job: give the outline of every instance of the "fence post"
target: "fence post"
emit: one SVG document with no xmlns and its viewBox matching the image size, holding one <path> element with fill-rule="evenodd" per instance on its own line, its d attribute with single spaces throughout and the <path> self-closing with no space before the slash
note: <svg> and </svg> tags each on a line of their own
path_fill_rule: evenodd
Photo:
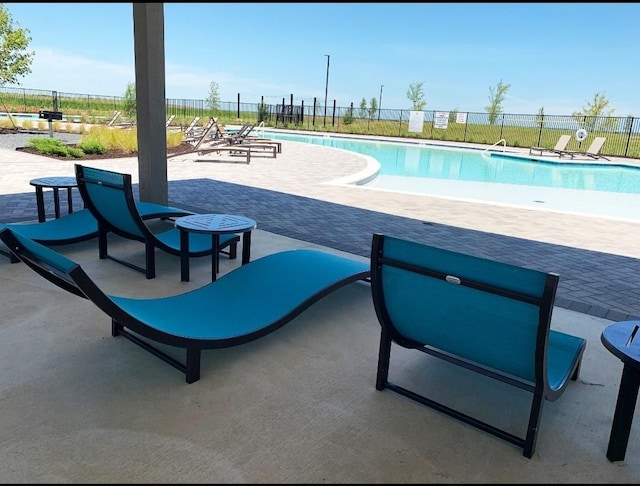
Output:
<svg viewBox="0 0 640 486">
<path fill-rule="evenodd" d="M 541 147 L 541 137 L 544 124 L 544 114 L 542 114 L 540 120 L 540 126 L 537 144 L 538 147 Z"/>
<path fill-rule="evenodd" d="M 431 129 L 430 138 L 433 138 L 433 133 L 435 117 L 435 111 L 436 110 L 432 111 L 432 118 Z"/>
<path fill-rule="evenodd" d="M 336 101 L 334 98 L 333 103 L 332 121 L 332 126 L 335 126 L 335 121 L 336 105 Z"/>
<path fill-rule="evenodd" d="M 314 97 L 313 108 L 312 122 L 312 126 L 314 126 L 315 128 L 316 120 L 317 100 L 317 99 L 318 98 Z"/>
<path fill-rule="evenodd" d="M 469 112 L 467 112 L 467 115 L 465 121 L 465 126 L 463 140 L 464 141 L 466 142 L 466 137 L 468 126 Z"/>
<path fill-rule="evenodd" d="M 627 140 L 625 148 L 624 156 L 626 157 L 628 156 L 628 152 L 634 121 L 634 117 L 627 117 L 627 120 L 629 127 Z"/>
</svg>

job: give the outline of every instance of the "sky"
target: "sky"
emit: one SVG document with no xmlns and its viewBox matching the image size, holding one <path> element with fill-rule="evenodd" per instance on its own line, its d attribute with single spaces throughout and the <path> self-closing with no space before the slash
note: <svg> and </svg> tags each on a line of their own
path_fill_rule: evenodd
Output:
<svg viewBox="0 0 640 486">
<path fill-rule="evenodd" d="M 329 106 L 347 107 L 375 97 L 382 109 L 411 109 L 408 87 L 421 82 L 427 111 L 487 112 L 491 92 L 500 82 L 510 85 L 502 105 L 503 113 L 536 114 L 542 108 L 545 114 L 566 115 L 585 109 L 597 93 L 604 93 L 614 116 L 640 116 L 638 81 L 640 77 L 640 3 L 181 3 L 164 3 L 164 19 L 166 98 L 206 100 L 212 82 L 217 82 L 220 101 L 251 103 L 279 103 L 293 95 L 295 104 L 313 105 L 314 98 L 323 106 L 326 88 Z M 8 86 L 73 94 L 123 96 L 129 82 L 134 82 L 133 3 L 5 3 L 15 26 L 28 29 L 31 40 L 28 50 L 35 52 L 30 74 L 20 78 L 19 85 Z"/>
</svg>

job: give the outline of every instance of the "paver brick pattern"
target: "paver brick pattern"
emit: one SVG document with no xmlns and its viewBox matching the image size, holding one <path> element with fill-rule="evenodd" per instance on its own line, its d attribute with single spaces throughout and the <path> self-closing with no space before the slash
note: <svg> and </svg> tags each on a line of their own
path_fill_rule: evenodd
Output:
<svg viewBox="0 0 640 486">
<path fill-rule="evenodd" d="M 363 168 L 362 158 L 326 148 L 283 142 L 283 152 L 275 159 L 252 159 L 251 165 L 198 162 L 178 159 L 170 161 L 168 194 L 169 204 L 201 213 L 241 214 L 257 221 L 258 229 L 368 257 L 373 233 L 384 233 L 430 244 L 443 248 L 531 268 L 559 273 L 560 279 L 556 300 L 557 306 L 611 320 L 640 320 L 640 253 L 629 255 L 640 240 L 640 225 L 501 207 L 356 189 L 327 184 L 332 175 L 342 177 Z M 29 170 L 23 173 L 10 163 L 20 163 L 20 158 L 5 150 L 1 150 L 7 170 L 0 178 L 0 222 L 36 220 L 35 193 L 28 188 Z M 136 174 L 136 160 L 119 159 L 112 162 L 98 161 L 90 165 Z M 37 176 L 73 175 L 73 162 L 60 162 L 59 172 L 45 164 L 46 171 Z M 83 208 L 79 194 L 74 192 L 74 209 Z M 53 214 L 53 203 L 46 197 L 49 217 Z M 604 250 L 583 248 L 590 245 Z M 557 243 L 553 239 L 563 239 L 563 244 Z"/>
</svg>

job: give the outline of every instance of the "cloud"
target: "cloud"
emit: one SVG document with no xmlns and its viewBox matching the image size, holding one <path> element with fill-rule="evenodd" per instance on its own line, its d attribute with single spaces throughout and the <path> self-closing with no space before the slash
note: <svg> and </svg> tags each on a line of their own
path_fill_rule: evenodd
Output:
<svg viewBox="0 0 640 486">
<path fill-rule="evenodd" d="M 31 73 L 20 80 L 20 86 L 29 89 L 53 90 L 66 93 L 120 96 L 124 93 L 127 83 L 135 79 L 135 70 L 133 64 L 117 63 L 111 63 L 85 57 L 72 55 L 52 49 L 44 48 L 35 50 L 35 54 L 31 68 Z"/>
</svg>

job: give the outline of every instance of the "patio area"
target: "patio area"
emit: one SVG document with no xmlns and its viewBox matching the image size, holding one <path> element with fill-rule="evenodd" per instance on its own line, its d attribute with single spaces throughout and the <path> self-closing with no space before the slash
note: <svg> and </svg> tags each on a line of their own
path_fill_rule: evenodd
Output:
<svg viewBox="0 0 640 486">
<path fill-rule="evenodd" d="M 640 425 L 633 426 L 625 461 L 610 463 L 605 455 L 623 365 L 600 344 L 601 330 L 612 321 L 640 315 L 637 225 L 606 220 L 369 191 L 330 183 L 363 169 L 367 162 L 354 154 L 289 142 L 276 159 L 257 159 L 249 165 L 203 163 L 174 158 L 169 165 L 169 204 L 197 211 L 242 214 L 258 221 L 252 237 L 252 260 L 283 249 L 318 247 L 367 260 L 372 232 L 382 232 L 559 273 L 561 285 L 553 318 L 554 327 L 588 339 L 580 377 L 557 402 L 546 402 L 536 454 L 527 460 L 519 448 L 392 393 L 374 389 L 380 328 L 374 312 L 368 283 L 354 283 L 325 297 L 284 327 L 251 344 L 203 353 L 201 380 L 187 386 L 183 374 L 128 341 L 110 336 L 110 320 L 91 303 L 54 287 L 23 265 L 0 258 L 3 318 L 0 328 L 3 433 L 1 477 L 7 482 L 70 482 L 386 483 L 467 482 L 496 483 L 636 483 L 640 477 Z M 529 394 L 469 374 L 439 361 L 394 349 L 392 373 L 440 393 L 445 400 L 457 401 L 519 432 L 525 426 Z M 80 264 L 107 293 L 139 297 L 170 295 L 200 287 L 210 281 L 210 259 L 191 259 L 191 282 L 181 282 L 179 258 L 157 252 L 157 276 L 154 280 L 110 260 L 99 260 L 96 241 L 56 248 Z M 1 150 L 0 221 L 36 219 L 35 196 L 28 180 L 36 177 L 73 175 L 73 162 L 56 162 L 54 170 L 49 159 Z M 110 250 L 142 264 L 142 245 L 110 235 Z M 86 164 L 132 174 L 137 183 L 136 159 L 122 159 Z M 240 264 L 221 257 L 222 274 Z"/>
</svg>

